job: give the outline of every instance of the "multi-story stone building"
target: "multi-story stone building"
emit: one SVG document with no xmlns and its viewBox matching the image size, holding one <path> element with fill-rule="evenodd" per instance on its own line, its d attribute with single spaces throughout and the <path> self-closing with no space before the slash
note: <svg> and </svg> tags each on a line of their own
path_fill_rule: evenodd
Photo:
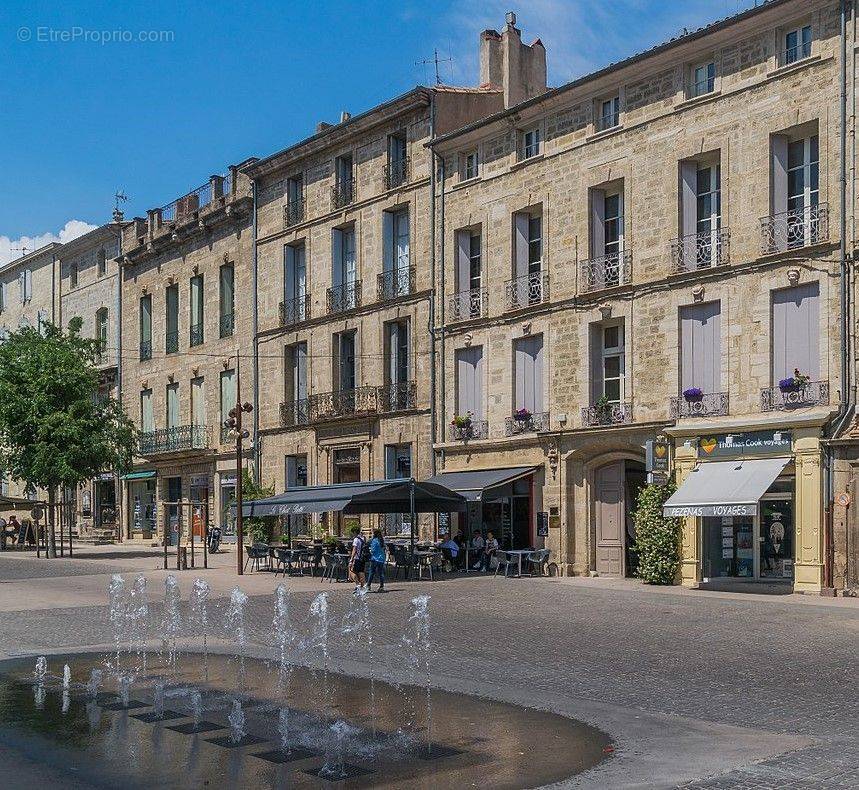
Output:
<svg viewBox="0 0 859 790">
<path fill-rule="evenodd" d="M 123 231 L 121 266 L 123 406 L 141 431 L 136 468 L 123 481 L 121 517 L 126 538 L 150 539 L 167 524 L 171 542 L 191 517 L 197 536 L 202 536 L 203 522 L 231 527 L 224 514 L 236 488 L 235 443 L 221 427 L 228 411 L 235 405 L 239 371 L 244 392 L 250 392 L 253 379 L 253 309 L 251 280 L 253 268 L 252 195 L 250 180 L 239 171 L 245 161 L 165 206 L 149 211 L 146 219 L 134 218 Z"/>
<path fill-rule="evenodd" d="M 81 334 L 99 341 L 101 349 L 95 361 L 99 372 L 99 395 L 119 398 L 120 388 L 121 356 L 120 322 L 121 298 L 118 261 L 123 223 L 118 215 L 118 221 L 105 224 L 65 244 L 57 253 L 59 306 L 58 323 L 64 327 L 76 316 L 82 320 Z M 97 478 L 81 486 L 75 494 L 76 521 L 78 537 L 112 541 L 118 537 L 119 480 L 114 472 L 106 471 Z"/>
<path fill-rule="evenodd" d="M 314 136 L 253 164 L 244 171 L 254 180 L 257 194 L 257 230 L 259 349 L 258 431 L 262 481 L 280 491 L 293 486 L 431 475 L 433 455 L 430 414 L 432 400 L 430 310 L 433 286 L 431 263 L 432 173 L 428 143 L 435 133 L 443 133 L 504 107 L 500 87 L 453 88 L 419 87 L 353 118 L 346 112 L 337 125 L 320 124 Z M 528 83 L 529 71 L 523 67 L 516 89 L 522 97 L 545 88 L 545 55 L 539 45 L 535 57 L 543 59 L 542 82 Z M 344 527 L 338 516 L 332 526 L 339 531 Z"/>
<path fill-rule="evenodd" d="M 731 578 L 792 580 L 797 591 L 816 591 L 839 581 L 825 577 L 825 551 L 840 552 L 827 521 L 826 441 L 847 397 L 840 336 L 842 240 L 852 252 L 853 237 L 842 239 L 841 146 L 854 129 L 842 123 L 842 44 L 837 1 L 781 0 L 711 25 L 503 110 L 431 141 L 444 166 L 435 227 L 444 245 L 437 299 L 445 346 L 439 384 L 439 452 L 444 472 L 499 468 L 469 517 L 513 546 L 545 544 L 564 574 L 626 575 L 635 567 L 633 505 L 645 478 L 645 443 L 659 434 L 670 436 L 681 489 L 673 500 L 684 519 L 682 581 L 688 585 Z M 484 60 L 482 82 L 492 81 Z"/>
</svg>

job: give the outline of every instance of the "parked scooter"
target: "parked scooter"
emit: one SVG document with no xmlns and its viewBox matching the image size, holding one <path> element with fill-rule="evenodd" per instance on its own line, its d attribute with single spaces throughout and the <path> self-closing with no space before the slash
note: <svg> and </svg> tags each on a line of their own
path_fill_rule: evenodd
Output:
<svg viewBox="0 0 859 790">
<path fill-rule="evenodd" d="M 221 529 L 218 527 L 214 527 L 209 530 L 208 541 L 208 551 L 210 554 L 219 552 L 219 550 L 221 539 Z"/>
</svg>

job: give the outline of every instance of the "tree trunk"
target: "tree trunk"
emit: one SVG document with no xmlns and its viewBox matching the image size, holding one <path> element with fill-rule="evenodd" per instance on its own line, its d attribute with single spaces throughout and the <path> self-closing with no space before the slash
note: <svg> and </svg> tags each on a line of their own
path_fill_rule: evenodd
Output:
<svg viewBox="0 0 859 790">
<path fill-rule="evenodd" d="M 55 524 L 56 518 L 55 514 L 56 494 L 56 487 L 54 486 L 48 488 L 48 511 L 47 515 L 48 545 L 48 558 L 56 558 L 56 545 Z"/>
</svg>

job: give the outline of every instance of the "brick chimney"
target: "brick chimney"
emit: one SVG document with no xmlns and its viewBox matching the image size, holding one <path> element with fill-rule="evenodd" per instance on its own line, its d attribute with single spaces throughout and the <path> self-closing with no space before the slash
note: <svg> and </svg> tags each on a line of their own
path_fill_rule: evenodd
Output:
<svg viewBox="0 0 859 790">
<path fill-rule="evenodd" d="M 516 21 L 516 13 L 508 12 L 506 16 L 506 25 L 502 33 L 492 30 L 484 30 L 480 37 L 480 85 L 503 90 L 505 108 L 547 91 L 546 50 L 539 38 L 529 45 L 522 43 L 520 30 L 515 27 Z"/>
</svg>

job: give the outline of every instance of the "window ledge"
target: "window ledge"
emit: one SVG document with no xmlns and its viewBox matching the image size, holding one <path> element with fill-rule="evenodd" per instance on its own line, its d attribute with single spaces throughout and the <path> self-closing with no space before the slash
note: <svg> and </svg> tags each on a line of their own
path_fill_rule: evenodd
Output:
<svg viewBox="0 0 859 790">
<path fill-rule="evenodd" d="M 585 138 L 585 142 L 588 143 L 612 136 L 623 131 L 624 127 L 623 122 L 615 126 L 595 132 L 589 135 Z"/>
<path fill-rule="evenodd" d="M 675 104 L 675 110 L 679 110 L 703 104 L 720 97 L 721 95 L 721 89 L 716 89 L 707 93 L 692 97 L 687 97 Z"/>
<path fill-rule="evenodd" d="M 780 65 L 767 73 L 767 78 L 774 78 L 796 71 L 800 70 L 812 64 L 820 62 L 822 59 L 819 53 L 786 65 Z"/>
<path fill-rule="evenodd" d="M 544 157 L 544 153 L 541 151 L 540 153 L 530 157 L 523 159 L 518 160 L 510 166 L 510 170 L 513 171 L 519 169 L 528 165 L 534 162 L 542 160 Z"/>
<path fill-rule="evenodd" d="M 481 176 L 480 175 L 467 179 L 461 179 L 450 188 L 454 190 L 467 187 L 475 184 L 481 182 Z M 524 161 L 530 161 L 529 159 Z"/>
</svg>

